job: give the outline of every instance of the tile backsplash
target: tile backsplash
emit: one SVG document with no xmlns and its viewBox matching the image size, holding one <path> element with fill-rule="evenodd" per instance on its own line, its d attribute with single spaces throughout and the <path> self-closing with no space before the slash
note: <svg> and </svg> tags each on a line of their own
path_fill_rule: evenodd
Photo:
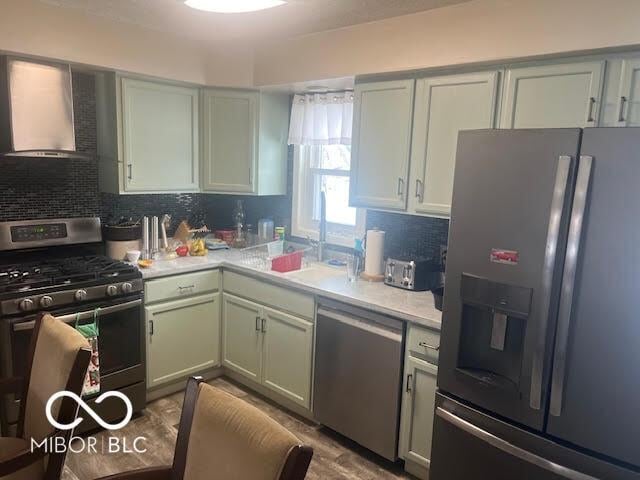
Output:
<svg viewBox="0 0 640 480">
<path fill-rule="evenodd" d="M 367 229 L 377 228 L 385 232 L 385 257 L 406 258 L 422 257 L 440 259 L 441 249 L 447 246 L 449 221 L 445 219 L 426 217 L 372 210 L 367 211 Z"/>
<path fill-rule="evenodd" d="M 64 159 L 37 159 L 18 157 L 0 159 L 0 221 L 21 220 L 35 218 L 48 218 L 98 216 L 100 211 L 100 197 L 98 193 L 97 169 L 94 160 Z"/>
<path fill-rule="evenodd" d="M 260 218 L 271 217 L 277 225 L 284 225 L 290 233 L 293 165 L 293 149 L 289 148 L 287 195 L 263 197 L 205 194 L 163 194 L 117 195 L 100 192 L 98 184 L 96 125 L 95 84 L 93 75 L 75 72 L 73 76 L 75 126 L 77 149 L 93 157 L 89 159 L 58 159 L 6 158 L 0 159 L 0 221 L 48 218 L 99 216 L 104 222 L 111 218 L 161 215 L 167 213 L 172 215 L 172 231 L 178 222 L 193 215 L 203 218 L 211 229 L 227 228 L 233 226 L 233 211 L 237 200 L 243 201 L 247 223 L 255 226 Z M 448 220 L 369 210 L 367 216 L 367 230 L 376 227 L 386 232 L 385 256 L 410 257 L 439 257 L 441 246 L 447 244 Z"/>
<path fill-rule="evenodd" d="M 0 221 L 22 220 L 32 218 L 47 218 L 99 216 L 101 208 L 98 184 L 98 172 L 95 159 L 55 159 L 15 157 L 11 158 L 0 158 Z M 77 150 L 94 156 L 97 150 L 96 133 L 95 86 L 92 75 L 74 73 L 73 79 L 74 118 Z"/>
</svg>

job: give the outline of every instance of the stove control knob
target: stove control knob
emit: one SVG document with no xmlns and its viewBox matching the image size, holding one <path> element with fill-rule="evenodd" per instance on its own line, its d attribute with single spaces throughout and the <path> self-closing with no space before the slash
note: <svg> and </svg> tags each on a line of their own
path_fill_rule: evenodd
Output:
<svg viewBox="0 0 640 480">
<path fill-rule="evenodd" d="M 112 297 L 117 295 L 118 293 L 118 287 L 115 285 L 108 285 L 106 289 L 106 292 L 107 296 Z"/>
<path fill-rule="evenodd" d="M 82 289 L 80 289 L 75 292 L 74 297 L 76 301 L 83 301 L 87 298 L 87 294 L 86 290 Z"/>
<path fill-rule="evenodd" d="M 121 285 L 121 289 L 123 293 L 127 294 L 131 292 L 133 288 L 132 284 L 128 282 L 126 282 Z"/>
<path fill-rule="evenodd" d="M 33 300 L 32 300 L 28 298 L 21 300 L 19 303 L 19 307 L 21 311 L 28 311 L 33 309 L 35 305 L 34 304 Z"/>
<path fill-rule="evenodd" d="M 42 308 L 46 308 L 50 307 L 53 303 L 53 298 L 50 296 L 46 295 L 42 297 L 41 297 L 39 301 L 39 303 Z"/>
</svg>

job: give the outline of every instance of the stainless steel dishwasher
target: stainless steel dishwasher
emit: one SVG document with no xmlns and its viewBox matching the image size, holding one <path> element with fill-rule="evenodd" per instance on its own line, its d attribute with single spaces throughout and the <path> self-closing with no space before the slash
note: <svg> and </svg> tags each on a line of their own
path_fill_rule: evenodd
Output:
<svg viewBox="0 0 640 480">
<path fill-rule="evenodd" d="M 314 389 L 314 414 L 317 421 L 390 460 L 397 459 L 397 448 L 402 372 L 404 322 L 365 310 L 328 300 L 321 300 L 318 308 L 316 334 L 316 355 Z"/>
</svg>

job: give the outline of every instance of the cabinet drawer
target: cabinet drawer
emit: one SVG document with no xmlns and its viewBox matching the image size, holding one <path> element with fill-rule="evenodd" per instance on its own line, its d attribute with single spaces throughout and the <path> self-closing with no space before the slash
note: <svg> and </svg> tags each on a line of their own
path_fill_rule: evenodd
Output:
<svg viewBox="0 0 640 480">
<path fill-rule="evenodd" d="M 440 335 L 438 331 L 423 328 L 412 324 L 410 324 L 408 329 L 407 348 L 409 355 L 429 362 L 437 365 L 439 355 L 440 339 Z"/>
<path fill-rule="evenodd" d="M 155 302 L 162 301 L 216 291 L 219 289 L 219 270 L 206 271 L 168 277 L 160 279 L 148 281 L 145 285 L 145 302 L 148 304 Z"/>
<path fill-rule="evenodd" d="M 242 297 L 247 298 L 253 301 L 298 315 L 309 319 L 313 319 L 314 313 L 314 297 L 292 290 L 274 285 L 267 282 L 225 270 L 224 275 L 224 291 Z"/>
</svg>

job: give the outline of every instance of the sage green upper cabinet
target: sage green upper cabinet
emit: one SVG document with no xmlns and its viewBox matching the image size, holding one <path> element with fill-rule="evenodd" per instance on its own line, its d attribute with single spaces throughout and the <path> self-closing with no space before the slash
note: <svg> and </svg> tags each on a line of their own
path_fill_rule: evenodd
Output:
<svg viewBox="0 0 640 480">
<path fill-rule="evenodd" d="M 195 88 L 123 77 L 113 74 L 103 74 L 97 76 L 96 85 L 99 167 L 101 190 L 113 193 L 146 193 L 195 192 L 199 190 L 199 90 Z"/>
<path fill-rule="evenodd" d="M 603 77 L 605 68 L 605 61 L 588 62 L 564 64 L 555 64 L 522 68 L 513 68 L 506 71 L 504 95 L 500 128 L 551 128 L 574 127 L 597 127 L 599 111 L 601 106 Z"/>
<path fill-rule="evenodd" d="M 407 204 L 409 161 L 411 142 L 414 90 L 415 80 L 402 80 L 372 83 L 363 83 L 355 85 L 355 96 L 350 189 L 350 204 L 354 206 L 398 210 L 405 210 Z"/>
<path fill-rule="evenodd" d="M 414 116 L 411 161 L 411 187 L 409 195 L 409 210 L 418 213 L 446 217 L 450 216 L 458 132 L 462 130 L 488 128 L 493 127 L 496 110 L 498 79 L 498 71 L 426 78 L 417 80 Z"/>
<path fill-rule="evenodd" d="M 640 126 L 640 59 L 624 59 L 622 62 L 622 68 L 621 72 L 618 96 L 617 123 L 618 126 Z"/>
<path fill-rule="evenodd" d="M 203 149 L 202 188 L 203 192 L 267 195 L 275 195 L 286 194 L 287 138 L 289 115 L 289 95 L 220 89 L 208 89 L 203 91 Z"/>
</svg>

